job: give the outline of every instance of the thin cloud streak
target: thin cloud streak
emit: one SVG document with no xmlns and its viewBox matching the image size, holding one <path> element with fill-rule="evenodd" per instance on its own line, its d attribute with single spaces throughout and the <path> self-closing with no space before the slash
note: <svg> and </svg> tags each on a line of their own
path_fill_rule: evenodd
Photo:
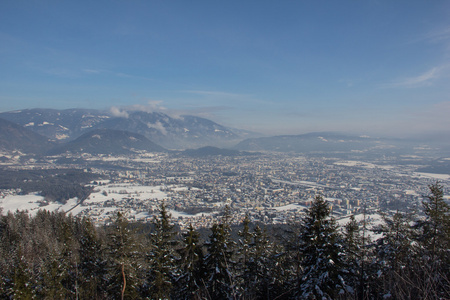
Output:
<svg viewBox="0 0 450 300">
<path fill-rule="evenodd" d="M 232 93 L 226 92 L 216 91 L 196 90 L 183 90 L 185 91 L 181 91 L 181 92 L 193 94 L 203 95 L 207 96 L 224 97 L 238 98 L 251 97 L 251 95 L 241 94 Z"/>
<path fill-rule="evenodd" d="M 432 42 L 439 42 L 446 41 L 450 40 L 450 27 L 446 27 L 446 28 L 441 29 L 431 32 L 425 36 L 424 40 L 426 40 Z"/>
<path fill-rule="evenodd" d="M 152 81 L 155 79 L 143 76 L 138 76 L 125 73 L 121 72 L 116 72 L 108 70 L 98 69 L 94 69 L 87 68 L 82 70 L 83 74 L 84 73 L 95 75 L 95 74 L 102 75 L 100 74 L 110 75 L 122 78 L 138 79 Z"/>
<path fill-rule="evenodd" d="M 438 79 L 445 75 L 445 70 L 449 68 L 449 65 L 445 65 L 438 67 L 434 67 L 427 71 L 417 76 L 401 79 L 397 81 L 387 84 L 386 84 L 381 87 L 388 88 L 394 88 L 398 87 L 411 88 L 415 88 L 419 87 L 430 86 Z"/>
<path fill-rule="evenodd" d="M 123 117 L 128 118 L 129 112 L 136 111 L 140 111 L 150 113 L 154 113 L 154 112 L 167 114 L 171 117 L 179 119 L 184 115 L 190 115 L 204 118 L 213 119 L 217 122 L 218 117 L 217 113 L 228 110 L 232 110 L 234 108 L 227 106 L 195 106 L 191 108 L 185 109 L 170 109 L 164 106 L 163 105 L 163 101 L 157 100 L 148 100 L 146 105 L 138 104 L 123 106 L 112 106 L 109 110 L 114 116 L 119 117 Z"/>
<path fill-rule="evenodd" d="M 415 87 L 427 85 L 430 85 L 432 80 L 438 77 L 439 73 L 439 68 L 435 67 L 418 76 L 404 79 L 401 81 L 394 83 L 394 85 L 398 86 L 411 87 Z"/>
<path fill-rule="evenodd" d="M 253 96 L 255 95 L 247 94 L 240 94 L 220 91 L 200 90 L 183 90 L 179 92 L 198 95 L 206 97 L 210 97 L 214 99 L 225 100 L 246 101 L 244 102 L 268 105 L 272 105 L 276 104 L 275 102 L 264 100 L 258 99 Z"/>
</svg>

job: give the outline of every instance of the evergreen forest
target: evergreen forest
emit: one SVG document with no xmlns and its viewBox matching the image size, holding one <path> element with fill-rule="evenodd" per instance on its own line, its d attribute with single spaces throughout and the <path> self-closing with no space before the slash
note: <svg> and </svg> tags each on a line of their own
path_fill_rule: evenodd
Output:
<svg viewBox="0 0 450 300">
<path fill-rule="evenodd" d="M 318 195 L 300 220 L 279 228 L 267 228 L 262 224 L 255 224 L 246 216 L 238 229 L 230 225 L 231 210 L 227 208 L 213 226 L 205 229 L 206 236 L 191 226 L 182 231 L 176 227 L 163 203 L 158 213 L 150 224 L 129 221 L 125 213 L 118 213 L 111 224 L 96 227 L 89 218 L 78 218 L 67 214 L 42 210 L 31 216 L 25 211 L 0 214 L 0 299 L 398 299 L 450 299 L 450 206 L 444 200 L 443 186 L 437 183 L 429 185 L 429 195 L 424 198 L 420 212 L 396 212 L 383 215 L 383 223 L 375 228 L 377 239 L 373 239 L 364 219 L 358 223 L 353 216 L 345 226 L 339 227 L 331 215 L 329 206 L 322 196 Z"/>
</svg>

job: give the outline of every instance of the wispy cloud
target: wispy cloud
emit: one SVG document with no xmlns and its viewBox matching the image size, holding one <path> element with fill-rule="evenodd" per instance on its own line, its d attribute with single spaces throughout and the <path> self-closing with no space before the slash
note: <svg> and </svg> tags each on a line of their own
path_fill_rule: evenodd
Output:
<svg viewBox="0 0 450 300">
<path fill-rule="evenodd" d="M 82 71 L 86 73 L 94 74 L 98 74 L 102 72 L 101 70 L 91 69 L 83 69 Z"/>
<path fill-rule="evenodd" d="M 446 74 L 446 70 L 449 70 L 450 65 L 444 65 L 442 66 L 434 67 L 416 76 L 412 77 L 408 77 L 399 79 L 390 83 L 383 85 L 384 88 L 394 88 L 398 87 L 409 88 L 415 88 L 419 87 L 430 86 L 438 79 L 442 77 Z"/>
<path fill-rule="evenodd" d="M 404 87 L 412 87 L 427 86 L 431 84 L 432 80 L 437 78 L 439 75 L 440 68 L 436 67 L 433 68 L 417 76 L 413 77 L 405 78 L 393 83 L 393 86 Z"/>
<path fill-rule="evenodd" d="M 201 117 L 210 119 L 214 119 L 218 118 L 220 113 L 227 110 L 231 110 L 234 108 L 227 106 L 192 106 L 185 109 L 169 109 L 163 105 L 163 101 L 157 100 L 148 100 L 146 104 L 138 104 L 123 106 L 114 106 L 109 109 L 112 115 L 120 117 L 128 118 L 130 112 L 135 111 L 139 111 L 151 113 L 158 112 L 166 114 L 174 118 L 182 118 L 183 115 L 189 115 Z"/>
<path fill-rule="evenodd" d="M 260 99 L 251 94 L 243 94 L 226 92 L 222 91 L 206 90 L 182 90 L 181 93 L 185 93 L 198 95 L 203 97 L 209 99 L 220 101 L 234 101 L 241 103 L 239 104 L 246 103 L 251 103 L 261 105 L 277 105 L 277 103 L 270 101 Z"/>
<path fill-rule="evenodd" d="M 147 104 L 142 105 L 140 104 L 131 105 L 127 106 L 124 106 L 123 109 L 130 111 L 134 111 L 153 112 L 166 112 L 169 110 L 161 104 L 164 102 L 160 100 L 147 100 Z"/>
<path fill-rule="evenodd" d="M 236 98 L 250 97 L 252 95 L 243 94 L 239 94 L 226 92 L 218 91 L 196 90 L 184 90 L 182 92 L 207 96 L 221 97 Z"/>
<path fill-rule="evenodd" d="M 122 109 L 115 106 L 114 106 L 110 108 L 110 111 L 113 116 L 118 117 L 128 118 L 129 116 L 128 112 L 127 111 Z"/>
<path fill-rule="evenodd" d="M 446 28 L 441 28 L 430 32 L 424 36 L 423 40 L 429 41 L 432 42 L 441 42 L 450 41 L 450 27 L 444 27 Z"/>
<path fill-rule="evenodd" d="M 153 80 L 153 78 L 151 78 L 143 76 L 134 75 L 126 73 L 121 72 L 117 72 L 109 70 L 87 68 L 82 70 L 83 73 L 93 75 L 105 75 L 118 77 L 125 78 L 137 79 L 146 80 Z"/>
</svg>

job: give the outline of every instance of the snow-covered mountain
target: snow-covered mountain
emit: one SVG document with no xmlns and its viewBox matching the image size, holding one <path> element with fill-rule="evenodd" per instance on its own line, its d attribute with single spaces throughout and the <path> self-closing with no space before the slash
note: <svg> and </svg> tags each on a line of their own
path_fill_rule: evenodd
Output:
<svg viewBox="0 0 450 300">
<path fill-rule="evenodd" d="M 122 130 L 141 134 L 156 143 L 166 148 L 176 149 L 195 148 L 209 145 L 222 146 L 229 145 L 243 138 L 241 133 L 204 118 L 189 116 L 172 117 L 166 114 L 159 112 L 127 111 L 120 116 L 116 116 L 106 111 L 82 109 L 68 109 L 64 110 L 44 109 L 27 109 L 0 113 L 1 118 L 14 122 L 56 141 L 70 141 L 93 129 L 109 129 Z"/>
<path fill-rule="evenodd" d="M 110 114 L 95 110 L 81 109 L 69 109 L 65 110 L 45 109 L 26 109 L 24 110 L 20 110 L 0 113 L 0 117 L 23 126 L 31 130 L 56 141 L 62 141 L 71 140 L 76 138 L 86 131 L 91 129 L 96 125 L 103 122 L 111 117 Z"/>
<path fill-rule="evenodd" d="M 125 154 L 133 154 L 141 151 L 154 152 L 163 152 L 167 150 L 152 142 L 142 135 L 121 130 L 103 129 L 95 129 L 84 134 L 76 139 L 64 144 L 58 146 L 47 152 L 50 154 L 61 154 L 66 152 L 75 153 L 106 154 L 118 155 Z"/>
<path fill-rule="evenodd" d="M 4 151 L 8 152 L 15 151 L 19 151 L 23 153 L 31 154 L 37 154 L 44 153 L 54 145 L 48 140 L 48 138 L 21 126 L 17 124 L 4 119 L 0 119 L 0 151 Z"/>
<path fill-rule="evenodd" d="M 220 144 L 222 145 L 237 140 L 241 137 L 231 130 L 210 120 L 194 116 L 181 116 L 177 118 L 158 112 L 146 112 L 136 111 L 129 113 L 127 118 L 111 118 L 95 126 L 96 128 L 115 129 L 120 129 L 141 134 L 158 144 L 168 148 L 175 148 L 180 149 L 198 147 L 208 145 Z"/>
<path fill-rule="evenodd" d="M 373 138 L 366 136 L 361 136 L 351 135 L 334 132 L 315 132 L 298 135 L 285 135 L 246 139 L 237 144 L 234 149 L 246 151 L 270 151 L 281 152 L 304 153 L 315 153 L 323 155 L 328 154 L 338 155 L 339 153 L 347 155 L 350 154 L 354 155 L 359 154 L 376 154 L 408 153 L 408 151 L 412 151 L 415 144 L 405 140 L 401 140 L 377 138 Z"/>
</svg>

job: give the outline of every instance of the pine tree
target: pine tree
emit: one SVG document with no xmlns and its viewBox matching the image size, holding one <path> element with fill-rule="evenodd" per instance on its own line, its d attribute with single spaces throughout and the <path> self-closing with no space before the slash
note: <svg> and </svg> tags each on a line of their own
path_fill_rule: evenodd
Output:
<svg viewBox="0 0 450 300">
<path fill-rule="evenodd" d="M 286 269 L 283 252 L 283 248 L 274 244 L 270 239 L 265 229 L 261 229 L 261 226 L 256 225 L 252 234 L 253 241 L 251 245 L 249 268 L 249 273 L 253 275 L 250 279 L 251 284 L 249 292 L 250 299 L 260 298 L 261 299 L 271 299 L 285 292 L 283 287 L 286 275 L 285 271 Z"/>
<path fill-rule="evenodd" d="M 334 220 L 330 216 L 330 209 L 327 203 L 321 196 L 317 196 L 309 209 L 307 209 L 306 214 L 300 225 L 300 231 L 299 244 L 301 256 L 301 265 L 303 269 L 303 275 L 300 281 L 296 295 L 297 298 L 306 299 L 336 299 L 339 294 L 345 293 L 346 286 L 343 280 L 342 273 L 343 262 L 341 238 L 337 230 L 337 226 Z"/>
<path fill-rule="evenodd" d="M 418 263 L 415 259 L 415 244 L 413 239 L 414 235 L 411 225 L 413 216 L 403 213 L 397 211 L 392 217 L 383 214 L 383 224 L 375 231 L 383 236 L 376 241 L 376 250 L 378 262 L 378 268 L 380 272 L 377 280 L 380 284 L 380 292 L 384 295 L 390 295 L 397 299 L 410 299 L 415 297 L 415 286 L 411 284 L 411 278 L 412 274 L 411 267 Z"/>
<path fill-rule="evenodd" d="M 77 294 L 76 259 L 73 250 L 75 246 L 75 240 L 73 236 L 72 219 L 67 217 L 62 213 L 51 213 L 43 217 L 48 219 L 47 225 L 52 226 L 46 230 L 52 229 L 52 235 L 56 238 L 54 244 L 50 247 L 48 252 L 45 257 L 44 261 L 40 266 L 40 274 L 42 274 L 41 283 L 42 288 L 39 297 L 43 297 L 51 299 L 62 299 L 69 298 Z"/>
<path fill-rule="evenodd" d="M 418 283 L 423 298 L 437 299 L 442 298 L 450 298 L 450 256 L 449 252 L 450 246 L 450 205 L 444 201 L 444 195 L 443 186 L 437 182 L 429 186 L 430 193 L 422 203 L 425 215 L 425 219 L 418 222 L 417 227 L 420 232 L 418 240 L 421 247 L 420 254 L 422 261 L 419 265 L 422 269 L 416 271 L 421 274 L 422 280 Z"/>
<path fill-rule="evenodd" d="M 435 261 L 440 258 L 448 258 L 448 251 L 450 248 L 450 205 L 444 201 L 443 194 L 444 196 L 443 186 L 438 183 L 436 183 L 429 186 L 430 191 L 430 195 L 422 202 L 426 218 L 420 225 L 422 232 L 421 239 L 422 243 L 429 253 L 431 261 Z"/>
<path fill-rule="evenodd" d="M 239 268 L 238 272 L 239 282 L 238 284 L 242 287 L 239 292 L 244 295 L 243 299 L 246 299 L 245 295 L 251 295 L 252 283 L 253 285 L 252 279 L 254 272 L 252 268 L 253 261 L 251 256 L 252 248 L 251 250 L 253 237 L 250 231 L 250 220 L 248 214 L 246 214 L 242 223 L 243 229 L 237 233 L 240 238 L 238 242 L 238 247 L 239 246 L 237 255 L 239 256 L 239 262 L 238 264 Z"/>
<path fill-rule="evenodd" d="M 358 288 L 361 284 L 360 280 L 362 271 L 362 247 L 364 247 L 359 225 L 356 220 L 354 215 L 351 215 L 349 222 L 345 225 L 344 230 L 344 241 L 345 261 L 346 271 L 344 277 L 348 286 L 348 291 L 353 294 L 356 299 L 357 295 Z"/>
<path fill-rule="evenodd" d="M 33 281 L 33 273 L 25 258 L 22 254 L 22 252 L 19 248 L 17 255 L 15 259 L 12 295 L 14 299 L 32 299 L 36 296 L 34 292 L 34 287 L 36 286 Z"/>
<path fill-rule="evenodd" d="M 91 221 L 86 218 L 81 219 L 82 231 L 79 240 L 80 245 L 79 254 L 80 289 L 80 298 L 87 299 L 97 299 L 105 296 L 106 291 L 104 287 L 106 284 L 105 280 L 107 275 L 106 270 L 106 261 L 104 257 L 104 249 L 102 245 L 102 242 L 98 236 L 95 228 Z"/>
<path fill-rule="evenodd" d="M 199 233 L 193 228 L 191 223 L 183 235 L 182 247 L 178 251 L 180 256 L 178 261 L 179 269 L 179 275 L 176 281 L 176 293 L 174 298 L 179 299 L 197 299 L 202 298 L 202 295 L 206 297 L 204 288 L 205 274 L 205 269 L 203 264 L 204 258 L 203 250 L 200 241 Z"/>
<path fill-rule="evenodd" d="M 176 276 L 175 271 L 175 245 L 176 241 L 174 239 L 176 233 L 170 219 L 171 217 L 166 208 L 164 202 L 160 206 L 159 216 L 154 218 L 154 231 L 151 235 L 151 249 L 147 256 L 149 260 L 150 270 L 149 278 L 150 288 L 150 295 L 152 299 L 168 299 L 172 291 L 172 282 Z"/>
<path fill-rule="evenodd" d="M 205 259 L 207 274 L 207 278 L 206 285 L 208 289 L 209 296 L 213 299 L 231 299 L 235 297 L 236 287 L 233 268 L 234 264 L 233 258 L 234 254 L 235 243 L 230 237 L 231 230 L 229 222 L 230 217 L 229 210 L 226 209 L 220 224 L 214 224 L 211 229 L 211 233 L 209 241 L 206 245 L 208 253 Z"/>
<path fill-rule="evenodd" d="M 136 234 L 129 227 L 129 223 L 125 216 L 119 211 L 109 234 L 109 240 L 108 251 L 110 261 L 109 262 L 109 268 L 111 273 L 109 279 L 111 297 L 118 299 L 133 298 L 138 298 L 138 289 L 137 285 L 138 281 L 138 277 L 137 277 L 140 248 L 136 238 Z"/>
<path fill-rule="evenodd" d="M 64 275 L 62 279 L 61 283 L 66 291 L 66 295 L 77 295 L 78 284 L 77 259 L 75 251 L 74 251 L 77 247 L 77 242 L 74 236 L 74 226 L 75 222 L 72 216 L 67 216 L 62 213 L 56 215 L 58 224 L 59 232 L 59 238 L 60 249 L 59 256 L 60 265 L 64 271 Z"/>
</svg>

